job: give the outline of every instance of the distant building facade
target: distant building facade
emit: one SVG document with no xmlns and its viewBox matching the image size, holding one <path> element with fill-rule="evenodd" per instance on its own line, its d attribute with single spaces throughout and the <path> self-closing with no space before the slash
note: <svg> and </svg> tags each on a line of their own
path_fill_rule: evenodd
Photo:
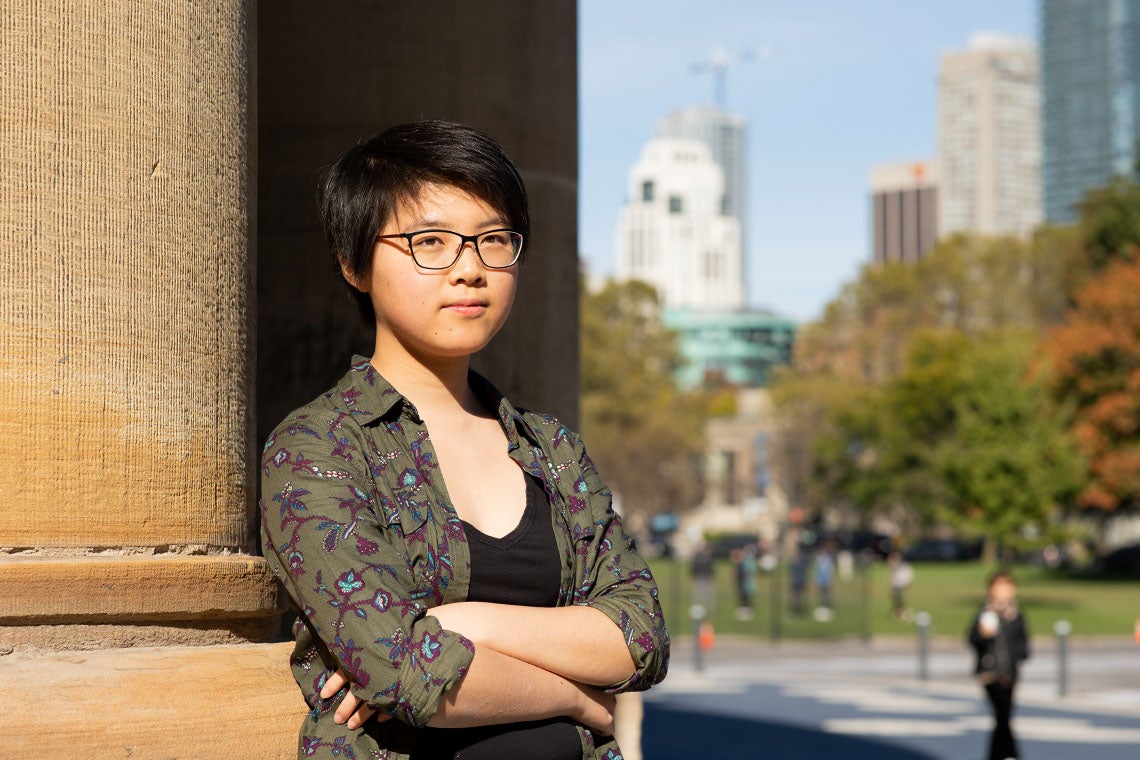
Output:
<svg viewBox="0 0 1140 760">
<path fill-rule="evenodd" d="M 1088 190 L 1107 185 L 1114 176 L 1131 176 L 1137 163 L 1137 141 L 1140 136 L 1140 0 L 1040 0 L 1040 47 L 1043 90 L 1042 122 L 1043 144 L 1043 202 L 1046 221 L 1067 224 L 1077 217 L 1077 205 Z"/>
<path fill-rule="evenodd" d="M 701 311 L 686 309 L 670 309 L 663 313 L 663 323 L 678 333 L 681 352 L 689 363 L 676 374 L 679 387 L 690 388 L 706 385 L 726 385 L 749 388 L 766 386 L 775 367 L 790 363 L 792 359 L 796 327 L 795 323 L 767 311 Z"/>
<path fill-rule="evenodd" d="M 727 112 L 719 108 L 708 106 L 696 106 L 672 112 L 657 125 L 656 137 L 691 139 L 699 140 L 709 146 L 713 160 L 722 170 L 724 177 L 723 212 L 740 220 L 743 231 L 746 226 L 746 174 L 747 170 L 746 151 L 746 121 L 743 116 Z"/>
<path fill-rule="evenodd" d="M 973 35 L 966 50 L 944 54 L 941 59 L 939 81 L 938 229 L 940 238 L 954 232 L 974 232 L 989 235 L 1027 235 L 1041 222 L 1040 162 L 1040 85 L 1037 53 L 1032 41 L 989 33 Z"/>
<path fill-rule="evenodd" d="M 656 287 L 666 308 L 730 310 L 742 308 L 744 297 L 740 220 L 726 212 L 724 175 L 706 143 L 695 139 L 652 138 L 629 174 L 628 200 L 619 217 L 617 236 L 617 275 L 619 279 L 640 279 Z"/>
<path fill-rule="evenodd" d="M 872 254 L 874 263 L 881 265 L 892 262 L 915 262 L 929 252 L 937 240 L 938 228 L 938 190 L 936 165 L 929 160 L 874 166 L 871 173 Z"/>
</svg>

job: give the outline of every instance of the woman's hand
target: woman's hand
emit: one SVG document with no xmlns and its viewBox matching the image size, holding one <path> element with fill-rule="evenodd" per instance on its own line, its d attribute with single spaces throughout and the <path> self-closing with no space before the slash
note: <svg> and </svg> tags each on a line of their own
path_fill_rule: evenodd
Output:
<svg viewBox="0 0 1140 760">
<path fill-rule="evenodd" d="M 389 720 L 391 716 L 384 714 L 376 714 L 375 710 L 357 697 L 349 688 L 334 715 L 334 723 L 339 725 L 346 724 L 349 729 L 357 729 L 374 714 L 379 722 Z M 328 699 L 350 683 L 342 669 L 338 668 L 327 680 L 320 692 L 321 699 Z"/>
<path fill-rule="evenodd" d="M 612 736 L 615 729 L 614 713 L 616 704 L 616 695 L 589 686 L 579 685 L 581 696 L 579 708 L 575 713 L 569 717 L 603 736 Z"/>
</svg>

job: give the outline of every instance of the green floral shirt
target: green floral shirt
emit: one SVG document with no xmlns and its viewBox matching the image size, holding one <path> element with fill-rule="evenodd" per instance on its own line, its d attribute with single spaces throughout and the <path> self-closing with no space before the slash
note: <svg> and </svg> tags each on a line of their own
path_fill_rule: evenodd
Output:
<svg viewBox="0 0 1140 760">
<path fill-rule="evenodd" d="M 380 376 L 365 357 L 354 357 L 352 367 L 333 389 L 288 416 L 267 439 L 262 458 L 262 536 L 267 560 L 287 591 L 297 617 L 291 667 L 310 709 L 300 731 L 299 758 L 407 758 L 416 728 L 428 724 L 444 693 L 464 676 L 475 646 L 457 633 L 444 630 L 429 612 L 433 606 L 466 600 L 471 557 L 460 520 L 450 504 L 427 429 L 413 405 Z M 546 485 L 562 567 L 559 605 L 589 605 L 602 611 L 622 630 L 636 667 L 634 675 L 610 691 L 643 690 L 665 677 L 670 646 L 653 577 L 611 506 L 611 498 L 578 437 L 554 418 L 518 409 L 485 380 L 472 372 L 471 386 L 486 408 L 497 410 L 513 460 Z M 339 665 L 351 677 L 353 693 L 396 720 L 370 721 L 356 731 L 334 724 L 332 718 L 344 692 L 322 701 L 319 688 Z M 585 757 L 621 758 L 614 740 L 580 728 Z"/>
</svg>

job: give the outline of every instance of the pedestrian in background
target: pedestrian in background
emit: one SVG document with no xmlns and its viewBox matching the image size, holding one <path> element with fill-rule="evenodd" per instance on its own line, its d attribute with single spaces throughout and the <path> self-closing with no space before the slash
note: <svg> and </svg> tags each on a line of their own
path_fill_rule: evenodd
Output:
<svg viewBox="0 0 1140 760">
<path fill-rule="evenodd" d="M 835 560 L 830 541 L 816 553 L 814 568 L 815 583 L 817 588 L 819 604 L 815 612 L 816 619 L 823 622 L 829 621 L 832 617 L 832 589 L 835 573 Z"/>
<path fill-rule="evenodd" d="M 888 556 L 889 576 L 889 583 L 892 606 L 892 618 L 897 621 L 911 619 L 911 611 L 905 602 L 905 591 L 913 583 L 914 573 L 912 566 L 908 563 L 900 552 L 894 551 Z"/>
<path fill-rule="evenodd" d="M 703 607 L 707 616 L 712 617 L 715 607 L 715 592 L 713 556 L 707 543 L 702 540 L 696 547 L 691 562 L 691 573 L 693 581 L 693 602 Z"/>
<path fill-rule="evenodd" d="M 975 671 L 986 692 L 994 713 L 994 728 L 990 740 L 989 760 L 1005 760 L 1019 758 L 1016 742 L 1011 727 L 1014 691 L 1018 676 L 1020 663 L 1026 660 L 1030 653 L 1025 621 L 1017 604 L 1017 588 L 1009 572 L 999 571 L 992 575 L 988 584 L 988 597 L 968 631 L 968 639 L 977 656 Z"/>
<path fill-rule="evenodd" d="M 805 614 L 805 600 L 809 560 L 802 548 L 797 547 L 789 567 L 789 579 L 791 598 L 791 613 L 798 618 Z"/>
<path fill-rule="evenodd" d="M 739 620 L 750 620 L 753 616 L 753 601 L 756 591 L 757 560 L 754 546 L 748 546 L 741 549 L 734 550 L 731 555 L 733 561 L 738 601 L 735 617 Z"/>
</svg>

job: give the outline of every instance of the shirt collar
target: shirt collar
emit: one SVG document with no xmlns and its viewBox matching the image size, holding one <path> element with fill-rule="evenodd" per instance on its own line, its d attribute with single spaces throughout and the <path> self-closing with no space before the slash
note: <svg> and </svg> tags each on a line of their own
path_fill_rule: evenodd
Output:
<svg viewBox="0 0 1140 760">
<path fill-rule="evenodd" d="M 331 392 L 333 405 L 338 411 L 350 415 L 363 426 L 384 418 L 397 416 L 405 408 L 418 420 L 418 415 L 413 404 L 390 384 L 376 369 L 367 357 L 354 354 L 349 371 L 343 376 Z M 526 423 L 524 415 L 511 401 L 488 380 L 473 370 L 469 370 L 468 381 L 477 399 L 487 408 L 495 411 L 508 439 L 510 450 L 518 448 L 520 431 L 529 439 L 533 437 Z"/>
<path fill-rule="evenodd" d="M 396 415 L 404 405 L 411 407 L 410 402 L 397 391 L 371 364 L 367 357 L 354 354 L 349 371 L 338 382 L 330 393 L 333 406 L 341 413 L 349 414 L 363 426 L 386 416 L 395 409 Z"/>
</svg>

